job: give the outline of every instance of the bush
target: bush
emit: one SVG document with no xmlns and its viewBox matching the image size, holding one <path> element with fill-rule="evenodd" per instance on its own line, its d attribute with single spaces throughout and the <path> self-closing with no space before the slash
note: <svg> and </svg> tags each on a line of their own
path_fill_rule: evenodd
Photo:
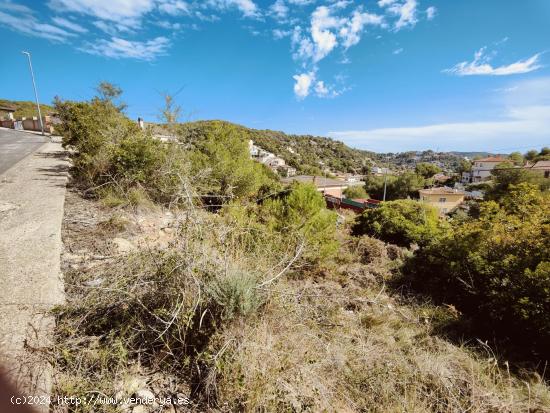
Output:
<svg viewBox="0 0 550 413">
<path fill-rule="evenodd" d="M 396 245 L 408 247 L 412 244 L 425 245 L 435 240 L 444 233 L 446 226 L 439 218 L 439 215 L 436 209 L 432 207 L 413 200 L 399 200 L 397 201 L 389 201 L 381 204 L 378 208 L 365 210 L 363 214 L 359 216 L 352 230 L 354 235 L 361 235 L 365 234 Z"/>
<path fill-rule="evenodd" d="M 543 174 L 519 168 L 509 169 L 498 169 L 496 168 L 491 171 L 493 178 L 493 185 L 486 190 L 485 199 L 498 201 L 509 193 L 511 185 L 517 185 L 521 183 L 529 183 L 537 186 L 541 190 L 550 190 L 550 180 L 544 178 Z"/>
<path fill-rule="evenodd" d="M 528 352 L 533 350 L 546 359 L 550 357 L 550 258 L 550 221 L 550 194 L 541 192 L 533 185 L 524 183 L 516 186 L 510 185 L 510 192 L 497 203 L 493 201 L 483 202 L 480 207 L 479 218 L 460 223 L 436 244 L 429 245 L 421 250 L 408 266 L 416 287 L 445 302 L 455 304 L 459 310 L 472 317 L 479 330 L 487 336 L 494 332 L 501 338 L 508 338 Z"/>
<path fill-rule="evenodd" d="M 269 171 L 267 167 L 252 160 L 249 153 L 246 137 L 239 133 L 237 128 L 225 123 L 214 123 L 209 128 L 195 132 L 199 134 L 193 138 L 187 137 L 186 143 L 191 144 L 193 149 L 190 154 L 192 162 L 192 173 L 197 179 L 197 186 L 206 194 L 219 197 L 219 204 L 225 203 L 232 199 L 248 198 L 257 196 L 260 191 L 268 192 L 278 184 L 275 174 Z"/>
<path fill-rule="evenodd" d="M 274 199 L 266 200 L 259 211 L 259 217 L 271 230 L 285 234 L 285 242 L 305 246 L 304 256 L 310 260 L 315 261 L 326 259 L 336 252 L 338 245 L 335 235 L 337 215 L 333 212 L 328 210 L 322 196 L 313 185 L 294 183 L 287 193 Z"/>
<path fill-rule="evenodd" d="M 254 313 L 262 303 L 262 299 L 259 294 L 259 290 L 256 288 L 259 283 L 257 277 L 245 272 L 232 270 L 227 275 L 214 278 L 207 287 L 207 291 L 213 302 L 218 307 L 221 314 L 224 319 L 231 319 L 237 316 L 247 316 Z"/>
<path fill-rule="evenodd" d="M 415 173 L 421 176 L 426 179 L 429 178 L 438 173 L 441 172 L 441 168 L 434 164 L 423 162 L 419 163 L 415 166 Z"/>
<path fill-rule="evenodd" d="M 347 198 L 356 199 L 358 198 L 365 199 L 369 197 L 363 186 L 356 185 L 348 187 L 344 190 L 344 194 Z"/>
<path fill-rule="evenodd" d="M 63 146 L 72 150 L 72 158 L 73 162 L 72 175 L 76 183 L 88 190 L 92 190 L 98 195 L 107 197 L 109 204 L 116 204 L 130 198 L 131 193 L 141 192 L 145 197 L 164 204 L 171 203 L 178 199 L 183 185 L 183 177 L 188 175 L 184 152 L 177 145 L 165 144 L 145 133 L 133 122 L 127 118 L 109 101 L 94 99 L 89 102 L 78 102 L 56 101 L 56 108 L 62 122 L 57 128 L 63 137 Z"/>
<path fill-rule="evenodd" d="M 366 236 L 361 236 L 356 239 L 355 244 L 353 249 L 355 254 L 359 256 L 362 263 L 366 264 L 370 264 L 376 262 L 389 260 L 388 259 L 387 249 L 385 243 L 377 239 Z"/>
<path fill-rule="evenodd" d="M 376 199 L 382 200 L 384 191 L 384 182 L 386 179 L 386 199 L 389 200 L 404 199 L 408 197 L 418 197 L 418 190 L 424 188 L 427 182 L 421 175 L 410 171 L 407 171 L 397 176 L 389 175 L 387 177 L 379 176 L 370 176 L 365 179 L 365 191 Z"/>
</svg>

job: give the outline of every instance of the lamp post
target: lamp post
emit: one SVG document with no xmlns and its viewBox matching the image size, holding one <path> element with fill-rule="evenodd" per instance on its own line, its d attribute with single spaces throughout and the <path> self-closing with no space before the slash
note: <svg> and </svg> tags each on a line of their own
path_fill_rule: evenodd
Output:
<svg viewBox="0 0 550 413">
<path fill-rule="evenodd" d="M 31 76 L 32 80 L 35 97 L 38 113 L 39 121 L 41 129 L 42 135 L 44 135 L 44 128 L 42 119 L 40 106 L 37 91 L 31 60 L 31 55 L 30 53 L 26 51 L 22 51 L 23 54 L 27 55 L 28 59 Z"/>
<path fill-rule="evenodd" d="M 387 156 L 386 159 L 386 166 L 384 176 L 384 182 L 383 197 L 383 201 L 386 201 L 387 180 L 387 174 L 389 166 L 389 156 Z"/>
</svg>

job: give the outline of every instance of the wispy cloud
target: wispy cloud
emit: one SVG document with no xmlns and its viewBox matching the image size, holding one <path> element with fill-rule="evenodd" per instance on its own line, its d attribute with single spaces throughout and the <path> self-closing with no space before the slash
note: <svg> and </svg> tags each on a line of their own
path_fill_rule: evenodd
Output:
<svg viewBox="0 0 550 413">
<path fill-rule="evenodd" d="M 484 47 L 475 53 L 473 61 L 469 62 L 467 61 L 461 62 L 450 68 L 442 71 L 446 73 L 459 76 L 484 75 L 502 76 L 526 73 L 532 72 L 542 67 L 540 64 L 540 52 L 526 59 L 517 61 L 510 64 L 494 67 L 489 63 L 492 57 L 486 55 L 487 48 Z"/>
<path fill-rule="evenodd" d="M 16 3 L 17 0 L 0 0 L 0 23 L 12 30 L 58 42 L 70 41 L 77 48 L 96 55 L 115 58 L 129 58 L 149 61 L 165 54 L 177 32 L 183 29 L 193 29 L 221 19 L 223 13 L 234 12 L 240 17 L 250 20 L 250 25 L 241 25 L 253 35 L 271 32 L 275 41 L 289 37 L 290 51 L 297 65 L 295 71 L 301 83 L 295 89 L 297 98 L 302 99 L 310 95 L 321 97 L 335 97 L 348 88 L 333 77 L 333 82 L 321 77 L 321 61 L 339 53 L 336 62 L 351 62 L 348 50 L 359 43 L 367 32 L 377 30 L 397 31 L 417 24 L 419 16 L 431 19 L 435 14 L 435 7 L 429 7 L 425 12 L 418 12 L 418 0 L 378 0 L 378 10 L 375 3 L 368 6 L 361 0 L 271 0 L 262 3 L 257 0 L 47 0 L 50 14 L 47 24 L 27 6 Z M 168 32 L 151 40 L 155 35 L 146 34 L 149 28 Z M 314 77 L 310 85 L 306 88 L 304 75 Z"/>
<path fill-rule="evenodd" d="M 250 0 L 207 0 L 202 4 L 207 7 L 211 7 L 223 10 L 225 9 L 236 8 L 242 12 L 245 17 L 255 18 L 261 15 L 259 8 L 254 1 Z"/>
<path fill-rule="evenodd" d="M 416 126 L 395 127 L 361 130 L 331 131 L 329 135 L 357 147 L 381 151 L 395 151 L 420 150 L 430 148 L 438 148 L 442 150 L 466 150 L 495 151 L 522 147 L 523 143 L 527 141 L 533 146 L 542 146 L 548 143 L 548 130 L 550 130 L 550 78 L 541 78 L 513 84 L 498 91 L 496 98 L 499 98 L 501 117 L 479 121 L 465 122 L 438 123 Z"/>
<path fill-rule="evenodd" d="M 431 6 L 426 9 L 426 17 L 428 20 L 432 20 L 436 17 L 437 13 L 437 9 L 433 6 Z"/>
<path fill-rule="evenodd" d="M 381 26 L 385 23 L 383 16 L 363 11 L 362 8 L 357 8 L 345 17 L 339 13 L 351 3 L 346 1 L 334 2 L 331 6 L 318 6 L 312 11 L 309 27 L 304 29 L 299 24 L 293 28 L 291 39 L 291 47 L 294 59 L 300 62 L 303 68 L 307 68 L 309 73 L 316 73 L 318 69 L 317 64 L 338 48 L 344 51 L 359 43 L 362 34 L 367 26 Z M 318 97 L 337 96 L 336 87 L 327 84 L 319 79 L 320 84 L 315 89 Z M 295 93 L 300 100 L 309 95 L 309 92 L 304 94 L 302 87 L 297 89 L 295 84 Z M 300 91 L 300 94 L 296 93 L 296 89 Z"/>
<path fill-rule="evenodd" d="M 0 10 L 4 10 L 12 12 L 21 13 L 32 14 L 32 10 L 26 6 L 19 4 L 13 2 L 9 0 L 5 1 L 0 1 Z"/>
<path fill-rule="evenodd" d="M 51 19 L 56 25 L 70 30 L 74 32 L 80 33 L 84 33 L 88 32 L 88 30 L 82 26 L 76 23 L 61 17 L 55 17 Z"/>
<path fill-rule="evenodd" d="M 406 27 L 414 27 L 418 21 L 417 12 L 417 8 L 418 4 L 416 0 L 379 0 L 378 3 L 379 7 L 386 8 L 389 14 L 396 16 L 398 19 L 395 23 L 393 28 L 397 31 Z"/>
<path fill-rule="evenodd" d="M 170 43 L 169 39 L 165 37 L 160 36 L 153 39 L 145 41 L 131 41 L 116 37 L 112 37 L 108 40 L 102 39 L 93 43 L 87 43 L 79 50 L 92 54 L 116 59 L 127 58 L 146 61 L 150 61 L 155 59 L 159 56 L 165 55 Z"/>
<path fill-rule="evenodd" d="M 53 25 L 52 25 L 38 21 L 33 15 L 18 15 L 16 16 L 0 11 L 0 23 L 13 30 L 29 36 L 45 38 L 46 39 L 57 42 L 66 42 L 69 38 L 74 36 L 74 34 Z"/>
</svg>

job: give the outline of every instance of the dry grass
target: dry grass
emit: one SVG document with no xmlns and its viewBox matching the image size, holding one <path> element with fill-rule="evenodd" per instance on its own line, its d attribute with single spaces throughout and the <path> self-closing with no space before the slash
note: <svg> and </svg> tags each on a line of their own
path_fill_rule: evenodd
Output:
<svg viewBox="0 0 550 413">
<path fill-rule="evenodd" d="M 130 395 L 144 385 L 162 397 L 181 393 L 193 399 L 192 411 L 297 412 L 539 412 L 550 411 L 550 390 L 535 373 L 518 378 L 508 372 L 505 365 L 489 353 L 479 354 L 436 337 L 433 325 L 443 317 L 455 316 L 447 309 L 405 303 L 384 286 L 408 252 L 368 238 L 352 239 L 344 233 L 339 235 L 343 245 L 338 261 L 324 268 L 305 273 L 294 260 L 295 246 L 281 246 L 280 239 L 245 220 L 220 217 L 190 207 L 173 214 L 175 232 L 168 247 L 158 248 L 151 244 L 127 255 L 103 255 L 95 261 L 64 267 L 69 303 L 58 310 L 57 340 L 53 353 L 59 371 L 56 392 L 62 395 L 81 395 L 91 391 Z M 120 210 L 86 225 L 86 231 L 75 228 L 66 232 L 65 244 L 85 248 L 78 240 L 91 231 L 96 239 L 123 236 L 135 231 L 144 217 Z M 75 411 L 121 411 L 109 406 L 82 406 Z"/>
</svg>

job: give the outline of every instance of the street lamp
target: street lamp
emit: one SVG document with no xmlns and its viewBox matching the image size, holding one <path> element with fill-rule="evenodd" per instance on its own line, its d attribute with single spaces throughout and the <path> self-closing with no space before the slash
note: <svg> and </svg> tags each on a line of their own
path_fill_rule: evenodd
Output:
<svg viewBox="0 0 550 413">
<path fill-rule="evenodd" d="M 34 76 L 31 60 L 31 55 L 30 53 L 26 51 L 22 51 L 23 54 L 27 55 L 28 58 L 30 71 L 32 80 L 36 103 L 38 111 L 39 121 L 41 129 L 42 135 L 44 135 L 44 128 L 42 119 L 40 106 Z"/>
</svg>

